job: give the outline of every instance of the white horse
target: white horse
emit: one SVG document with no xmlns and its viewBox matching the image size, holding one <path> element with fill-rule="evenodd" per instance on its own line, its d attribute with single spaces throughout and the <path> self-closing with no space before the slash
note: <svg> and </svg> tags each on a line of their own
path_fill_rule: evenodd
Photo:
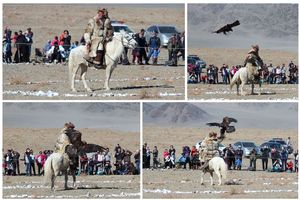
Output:
<svg viewBox="0 0 300 200">
<path fill-rule="evenodd" d="M 133 48 L 137 47 L 137 43 L 133 37 L 125 31 L 121 31 L 120 34 L 114 36 L 112 41 L 108 42 L 105 48 L 105 57 L 106 77 L 104 87 L 106 90 L 110 90 L 109 83 L 110 78 L 113 71 L 117 66 L 118 61 L 124 50 L 124 47 Z M 85 46 L 80 46 L 71 50 L 69 57 L 69 76 L 71 83 L 71 88 L 74 93 L 76 90 L 74 86 L 75 78 L 77 72 L 81 67 L 81 77 L 84 87 L 88 92 L 92 91 L 88 86 L 85 79 L 86 74 L 88 68 L 90 64 L 83 58 L 87 51 Z"/>
<path fill-rule="evenodd" d="M 75 177 L 76 166 L 75 161 L 76 163 L 77 155 L 77 151 L 72 145 L 68 145 L 66 148 L 66 152 L 69 152 L 67 153 L 52 153 L 47 159 L 45 163 L 44 170 L 45 168 L 45 183 L 47 183 L 50 178 L 51 182 L 51 190 L 54 190 L 54 185 L 56 177 L 62 172 L 65 176 L 65 189 L 68 189 L 67 183 L 68 181 L 68 169 L 70 168 L 71 173 L 73 177 L 73 188 L 75 188 L 76 176 Z"/>
<path fill-rule="evenodd" d="M 217 174 L 218 178 L 218 185 L 221 185 L 222 183 L 222 178 L 225 179 L 226 179 L 227 166 L 223 158 L 219 157 L 213 157 L 209 162 L 209 166 L 206 168 L 202 170 L 201 175 L 200 184 L 203 185 L 203 177 L 206 172 L 209 172 L 210 174 L 211 181 L 211 185 L 214 185 L 213 180 L 213 172 L 215 172 Z"/>
<path fill-rule="evenodd" d="M 253 96 L 254 92 L 254 84 L 255 76 L 258 76 L 259 74 L 259 67 L 261 68 L 262 66 L 257 67 L 257 66 L 252 65 L 251 63 L 247 63 L 247 65 L 246 66 L 241 68 L 236 72 L 231 81 L 230 85 L 230 89 L 232 89 L 233 86 L 236 82 L 237 86 L 237 95 L 239 95 L 239 86 L 241 82 L 241 93 L 244 97 L 246 95 L 243 89 L 244 85 L 248 82 L 248 79 L 251 83 L 251 87 L 252 87 L 251 93 Z M 261 83 L 259 83 L 260 88 L 259 93 L 260 95 L 261 91 Z"/>
</svg>

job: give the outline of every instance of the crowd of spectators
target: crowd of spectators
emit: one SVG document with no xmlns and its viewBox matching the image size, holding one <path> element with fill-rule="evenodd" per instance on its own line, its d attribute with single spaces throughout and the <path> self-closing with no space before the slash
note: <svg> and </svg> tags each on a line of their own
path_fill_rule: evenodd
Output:
<svg viewBox="0 0 300 200">
<path fill-rule="evenodd" d="M 119 144 L 115 148 L 115 155 L 114 153 L 115 162 L 114 162 L 110 151 L 107 149 L 103 152 L 85 153 L 81 153 L 78 158 L 80 163 L 78 167 L 77 174 L 79 175 L 82 173 L 88 175 L 124 175 L 128 174 L 133 175 L 140 173 L 140 153 L 138 149 L 134 154 L 128 150 L 124 150 Z M 44 165 L 47 159 L 53 152 L 52 150 L 47 150 L 41 151 L 37 154 L 34 154 L 33 149 L 27 148 L 21 158 L 20 153 L 11 149 L 7 150 L 7 151 L 4 155 L 3 169 L 4 175 L 10 175 L 14 176 L 17 175 L 36 176 L 40 176 L 44 175 Z M 25 173 L 20 172 L 20 161 L 24 162 Z M 134 163 L 131 159 L 132 155 L 134 158 Z"/>
<path fill-rule="evenodd" d="M 230 82 L 235 73 L 243 66 L 241 65 L 231 66 L 231 69 L 227 64 L 223 64 L 220 68 L 215 65 L 211 64 L 206 68 L 202 68 L 201 64 L 198 61 L 194 64 L 188 64 L 188 68 L 189 78 L 188 82 L 191 83 L 215 84 L 230 84 Z M 262 69 L 260 73 L 260 80 L 266 83 L 271 84 L 298 84 L 298 66 L 291 61 L 287 66 L 284 63 L 280 66 L 281 65 L 273 66 L 271 62 L 269 65 L 265 64 Z M 221 79 L 218 78 L 221 77 Z"/>
<path fill-rule="evenodd" d="M 137 64 L 141 65 L 145 64 L 147 65 L 151 64 L 149 62 L 152 57 L 152 64 L 157 66 L 158 62 L 158 58 L 160 54 L 161 42 L 157 32 L 154 31 L 152 37 L 150 37 L 149 41 L 146 41 L 145 34 L 145 30 L 141 29 L 139 33 L 134 34 L 134 37 L 138 44 L 138 45 L 132 52 L 132 64 Z M 185 56 L 184 52 L 185 44 L 185 35 L 183 31 L 182 33 L 174 34 L 169 38 L 167 46 L 168 52 L 168 59 L 165 64 L 168 65 L 173 66 L 177 66 L 177 62 L 179 57 L 180 57 L 184 60 Z"/>
<path fill-rule="evenodd" d="M 30 62 L 31 54 L 32 50 L 31 49 L 33 42 L 33 33 L 30 27 L 24 34 L 22 30 L 13 34 L 7 26 L 4 31 L 3 42 L 3 61 L 6 63 L 15 63 Z M 72 41 L 72 38 L 68 30 L 64 30 L 60 35 L 57 35 L 52 39 L 47 40 L 43 48 L 35 48 L 35 57 L 44 58 L 43 62 L 56 63 L 64 63 L 67 61 L 70 51 L 80 45 L 85 45 L 84 37 L 81 37 L 80 41 Z M 134 38 L 138 44 L 136 48 L 132 50 L 132 64 L 144 65 L 142 64 L 150 65 L 149 61 L 152 59 L 151 64 L 156 65 L 158 62 L 158 58 L 160 53 L 161 43 L 160 39 L 157 35 L 157 32 L 153 32 L 153 36 L 147 42 L 145 36 L 145 30 L 141 29 L 139 33 L 134 34 Z M 177 61 L 180 55 L 184 61 L 185 55 L 185 34 L 184 33 L 175 34 L 170 38 L 167 46 L 168 50 L 168 59 L 165 64 L 168 65 L 177 66 Z M 126 47 L 123 54 L 118 64 L 130 65 L 128 57 L 128 50 Z M 12 56 L 14 57 L 12 61 Z"/>
<path fill-rule="evenodd" d="M 33 35 L 34 35 L 30 27 L 24 32 L 21 30 L 12 34 L 12 30 L 8 27 L 6 27 L 4 31 L 3 40 L 3 61 L 7 63 L 11 63 L 13 62 L 17 63 L 22 62 L 30 62 L 31 51 L 31 47 L 33 42 Z M 13 56 L 12 46 L 16 49 Z"/>
<path fill-rule="evenodd" d="M 278 150 L 275 148 L 270 148 L 266 147 L 261 148 L 259 154 L 255 148 L 251 150 L 250 154 L 246 157 L 245 156 L 243 148 L 240 146 L 234 149 L 230 143 L 226 148 L 219 152 L 220 157 L 222 157 L 227 164 L 228 170 L 242 170 L 257 171 L 256 161 L 261 158 L 262 168 L 263 171 L 278 172 L 298 172 L 298 150 L 292 154 L 289 154 L 286 147 L 282 147 L 282 149 Z M 143 168 L 147 169 L 154 168 L 152 169 L 165 168 L 163 169 L 180 168 L 187 169 L 187 165 L 191 169 L 198 169 L 201 165 L 199 158 L 199 152 L 195 145 L 191 147 L 185 146 L 182 147 L 182 151 L 178 154 L 178 159 L 176 156 L 176 150 L 172 144 L 169 149 L 165 148 L 162 154 L 163 161 L 160 161 L 159 156 L 159 152 L 156 145 L 153 149 L 152 152 L 146 142 L 143 146 Z M 245 159 L 249 160 L 249 165 L 245 164 Z M 267 162 L 271 159 L 271 165 Z M 151 167 L 151 157 L 153 165 Z"/>
</svg>

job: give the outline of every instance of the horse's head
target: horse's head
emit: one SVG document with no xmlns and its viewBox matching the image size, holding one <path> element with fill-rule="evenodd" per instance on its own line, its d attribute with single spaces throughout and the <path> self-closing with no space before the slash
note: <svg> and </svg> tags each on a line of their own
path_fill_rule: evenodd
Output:
<svg viewBox="0 0 300 200">
<path fill-rule="evenodd" d="M 133 35 L 130 34 L 123 30 L 121 30 L 120 33 L 122 36 L 122 44 L 126 47 L 133 49 L 136 47 L 137 47 L 137 43 L 135 39 L 134 40 Z"/>
</svg>

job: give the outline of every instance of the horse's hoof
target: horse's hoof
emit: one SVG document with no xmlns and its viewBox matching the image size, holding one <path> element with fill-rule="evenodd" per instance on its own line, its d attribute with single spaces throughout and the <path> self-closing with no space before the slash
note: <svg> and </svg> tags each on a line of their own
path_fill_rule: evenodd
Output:
<svg viewBox="0 0 300 200">
<path fill-rule="evenodd" d="M 204 183 L 199 184 L 202 185 L 204 185 Z"/>
<path fill-rule="evenodd" d="M 92 92 L 92 89 L 88 88 L 86 88 L 87 92 Z"/>
<path fill-rule="evenodd" d="M 110 91 L 112 89 L 109 88 L 105 88 L 105 91 Z"/>
<path fill-rule="evenodd" d="M 79 92 L 75 89 L 72 89 L 72 92 Z"/>
</svg>

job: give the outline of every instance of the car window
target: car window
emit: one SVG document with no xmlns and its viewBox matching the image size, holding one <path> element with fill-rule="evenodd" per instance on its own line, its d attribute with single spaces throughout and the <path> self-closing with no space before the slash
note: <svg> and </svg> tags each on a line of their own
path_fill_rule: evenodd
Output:
<svg viewBox="0 0 300 200">
<path fill-rule="evenodd" d="M 195 64 L 195 60 L 191 58 L 188 59 L 188 64 L 193 64 L 194 65 Z"/>
<path fill-rule="evenodd" d="M 178 33 L 178 32 L 175 27 L 164 26 L 160 26 L 159 28 L 159 32 L 162 33 Z"/>
<path fill-rule="evenodd" d="M 242 144 L 241 143 L 241 142 L 237 142 L 233 145 L 237 147 Z"/>
<path fill-rule="evenodd" d="M 127 26 L 113 26 L 114 30 L 114 32 L 120 32 L 122 30 L 126 31 L 128 33 L 133 33 L 133 31 Z"/>
<path fill-rule="evenodd" d="M 255 147 L 255 144 L 251 142 L 243 142 L 243 146 L 246 147 Z"/>
<path fill-rule="evenodd" d="M 153 32 L 155 27 L 153 26 L 150 27 L 146 30 L 149 32 Z"/>
</svg>

